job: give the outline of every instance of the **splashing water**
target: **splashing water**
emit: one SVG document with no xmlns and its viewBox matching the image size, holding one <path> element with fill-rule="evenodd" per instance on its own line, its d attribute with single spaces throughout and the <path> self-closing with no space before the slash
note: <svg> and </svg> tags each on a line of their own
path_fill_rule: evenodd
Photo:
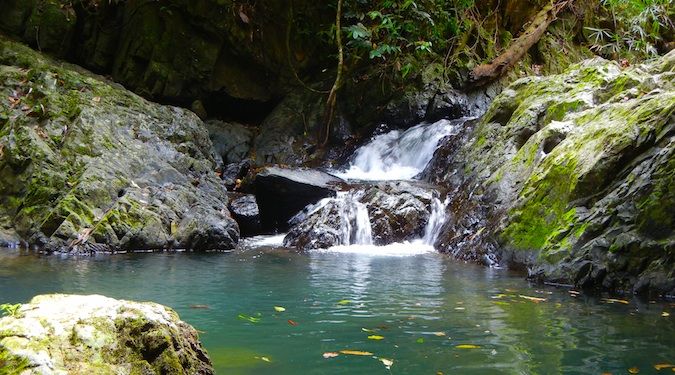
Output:
<svg viewBox="0 0 675 375">
<path fill-rule="evenodd" d="M 403 132 L 396 130 L 376 136 L 367 144 L 357 150 L 349 167 L 344 171 L 338 171 L 333 174 L 345 179 L 378 181 L 391 180 L 407 180 L 412 179 L 424 169 L 431 159 L 441 139 L 449 135 L 455 134 L 457 130 L 468 118 L 453 120 L 441 120 L 431 124 L 423 123 L 413 127 Z"/>
<path fill-rule="evenodd" d="M 447 215 L 446 208 L 449 203 L 449 198 L 446 198 L 444 202 L 439 199 L 434 197 L 432 201 L 430 217 L 425 229 L 425 232 L 423 238 L 423 242 L 428 245 L 434 246 L 443 226 L 447 220 Z"/>
<path fill-rule="evenodd" d="M 313 205 L 309 206 L 290 220 L 291 223 L 296 222 L 300 222 L 327 206 L 332 205 L 337 214 L 340 218 L 340 245 L 373 245 L 371 224 L 367 208 L 365 204 L 359 201 L 363 193 L 362 191 L 349 191 L 347 192 L 337 192 L 336 197 L 330 198 L 325 198 Z M 332 210 L 328 210 L 326 214 L 336 214 Z"/>
</svg>

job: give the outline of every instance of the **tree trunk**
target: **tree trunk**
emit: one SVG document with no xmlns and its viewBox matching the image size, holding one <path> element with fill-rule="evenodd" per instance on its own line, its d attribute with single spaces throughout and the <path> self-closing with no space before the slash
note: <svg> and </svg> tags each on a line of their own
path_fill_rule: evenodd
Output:
<svg viewBox="0 0 675 375">
<path fill-rule="evenodd" d="M 338 61 L 336 78 L 332 87 L 329 93 L 323 117 L 323 125 L 319 134 L 318 145 L 323 148 L 328 142 L 331 131 L 331 127 L 336 105 L 337 93 L 342 84 L 342 77 L 344 62 L 344 56 L 341 32 L 341 20 L 343 0 L 338 0 L 335 25 L 336 25 L 336 41 L 338 48 Z"/>
<path fill-rule="evenodd" d="M 551 3 L 545 6 L 537 13 L 523 33 L 507 48 L 507 50 L 496 58 L 490 63 L 477 66 L 470 73 L 468 84 L 475 86 L 482 86 L 495 80 L 501 76 L 515 65 L 533 45 L 537 43 L 545 32 L 548 27 L 556 18 L 557 14 L 572 1 L 566 0 L 555 4 Z"/>
</svg>

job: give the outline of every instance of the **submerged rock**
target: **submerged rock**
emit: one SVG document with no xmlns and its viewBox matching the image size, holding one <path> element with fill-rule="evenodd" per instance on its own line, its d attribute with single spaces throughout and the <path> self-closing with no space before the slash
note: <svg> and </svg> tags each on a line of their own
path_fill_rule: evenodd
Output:
<svg viewBox="0 0 675 375">
<path fill-rule="evenodd" d="M 307 206 L 327 197 L 335 196 L 337 191 L 345 184 L 344 180 L 319 170 L 307 169 L 293 169 L 277 167 L 267 167 L 255 177 L 255 194 L 259 207 L 262 226 L 266 230 L 284 230 L 288 228 L 288 220 Z"/>
<path fill-rule="evenodd" d="M 179 319 L 178 315 L 171 309 L 155 303 L 118 300 L 98 295 L 73 295 L 56 294 L 35 296 L 28 304 L 21 305 L 12 315 L 0 319 L 0 367 L 9 368 L 15 373 L 30 374 L 214 374 L 212 364 L 198 337 L 197 330 Z"/>
<path fill-rule="evenodd" d="M 31 244 L 49 251 L 75 251 L 79 252 L 174 248 L 203 249 L 229 249 L 235 245 L 239 237 L 237 226 L 227 210 L 226 190 L 216 174 L 209 136 L 202 122 L 193 113 L 179 108 L 154 104 L 81 69 L 52 60 L 20 44 L 0 39 L 0 94 L 9 100 L 0 100 L 0 222 L 11 223 L 15 231 Z"/>
<path fill-rule="evenodd" d="M 596 58 L 571 67 L 566 73 L 547 77 L 529 77 L 517 81 L 496 98 L 465 144 L 450 141 L 440 149 L 430 168 L 437 170 L 427 176 L 431 181 L 449 183 L 467 190 L 464 196 L 479 199 L 477 207 L 490 210 L 481 219 L 485 226 L 482 234 L 500 242 L 502 260 L 529 267 L 531 277 L 589 287 L 672 294 L 675 290 L 675 195 L 674 187 L 675 155 L 675 51 L 649 64 L 623 69 L 616 63 Z M 465 206 L 460 215 L 474 215 L 477 211 Z M 438 165 L 448 166 L 440 173 Z M 462 235 L 470 239 L 474 232 Z"/>
</svg>

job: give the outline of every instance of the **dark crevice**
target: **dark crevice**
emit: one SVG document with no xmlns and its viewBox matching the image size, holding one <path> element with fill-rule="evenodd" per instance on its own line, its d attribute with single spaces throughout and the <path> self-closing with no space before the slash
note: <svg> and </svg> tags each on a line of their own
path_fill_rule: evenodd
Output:
<svg viewBox="0 0 675 375">
<path fill-rule="evenodd" d="M 209 118 L 216 118 L 225 121 L 233 121 L 251 125 L 259 125 L 272 111 L 279 103 L 279 99 L 273 99 L 266 101 L 251 100 L 236 98 L 230 96 L 226 94 L 218 94 L 202 99 L 202 103 Z"/>
</svg>

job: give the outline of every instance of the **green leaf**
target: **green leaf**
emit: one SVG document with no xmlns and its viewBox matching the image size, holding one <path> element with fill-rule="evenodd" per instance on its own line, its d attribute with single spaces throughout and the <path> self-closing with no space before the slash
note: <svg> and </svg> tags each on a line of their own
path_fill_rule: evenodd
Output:
<svg viewBox="0 0 675 375">
<path fill-rule="evenodd" d="M 274 306 L 274 310 L 277 312 L 283 312 L 287 310 L 283 307 L 279 306 Z"/>
</svg>

